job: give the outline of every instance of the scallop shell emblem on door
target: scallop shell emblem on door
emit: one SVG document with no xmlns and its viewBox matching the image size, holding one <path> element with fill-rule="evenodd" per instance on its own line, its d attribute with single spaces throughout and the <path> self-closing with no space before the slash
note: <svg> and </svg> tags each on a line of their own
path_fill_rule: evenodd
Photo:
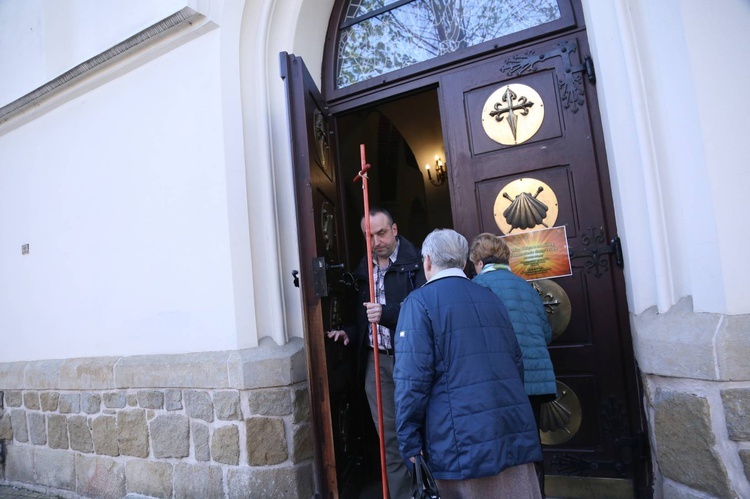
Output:
<svg viewBox="0 0 750 499">
<path fill-rule="evenodd" d="M 558 445 L 566 442 L 573 438 L 580 429 L 582 418 L 582 409 L 578 397 L 570 387 L 560 381 L 556 381 L 557 387 L 557 399 L 541 405 L 539 430 L 542 443 L 546 445 Z"/>
<path fill-rule="evenodd" d="M 544 227 L 545 228 L 554 226 L 558 215 L 558 204 L 557 197 L 552 189 L 542 181 L 531 178 L 522 178 L 511 182 L 501 189 L 496 198 L 493 211 L 496 224 L 503 234 L 508 234 L 515 230 L 518 233 Z"/>
</svg>

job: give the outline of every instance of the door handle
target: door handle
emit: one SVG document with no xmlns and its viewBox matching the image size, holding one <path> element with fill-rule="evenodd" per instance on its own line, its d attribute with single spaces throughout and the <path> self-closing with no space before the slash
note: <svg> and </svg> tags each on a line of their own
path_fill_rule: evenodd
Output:
<svg viewBox="0 0 750 499">
<path fill-rule="evenodd" d="M 327 297 L 331 291 L 328 276 L 328 272 L 334 270 L 344 270 L 344 263 L 327 263 L 324 257 L 314 257 L 312 263 L 312 276 L 315 292 L 318 297 Z"/>
</svg>

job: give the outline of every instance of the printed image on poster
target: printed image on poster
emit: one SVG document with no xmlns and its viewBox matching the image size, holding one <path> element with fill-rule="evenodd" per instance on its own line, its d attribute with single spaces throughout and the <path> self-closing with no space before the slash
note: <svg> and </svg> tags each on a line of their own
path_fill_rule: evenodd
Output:
<svg viewBox="0 0 750 499">
<path fill-rule="evenodd" d="M 568 248 L 566 230 L 565 226 L 561 226 L 520 233 L 501 236 L 511 251 L 509 264 L 513 273 L 529 281 L 533 280 L 568 276 L 572 274 L 572 270 Z"/>
</svg>

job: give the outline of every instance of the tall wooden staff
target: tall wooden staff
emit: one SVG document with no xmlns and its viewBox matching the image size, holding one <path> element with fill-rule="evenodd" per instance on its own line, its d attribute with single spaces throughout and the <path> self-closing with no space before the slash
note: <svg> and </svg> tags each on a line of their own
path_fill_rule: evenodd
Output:
<svg viewBox="0 0 750 499">
<path fill-rule="evenodd" d="M 376 392 L 378 427 L 380 450 L 381 474 L 383 498 L 388 499 L 388 489 L 385 454 L 385 444 L 381 388 L 378 337 L 377 323 L 371 323 L 373 339 L 374 359 Z M 354 181 L 362 180 L 364 207 L 364 213 L 366 240 L 366 257 L 368 264 L 370 302 L 375 303 L 376 301 L 373 274 L 372 247 L 370 227 L 369 204 L 369 192 L 367 172 L 371 165 L 366 163 L 365 148 L 364 144 L 360 144 L 361 166 L 360 172 L 355 176 Z"/>
</svg>

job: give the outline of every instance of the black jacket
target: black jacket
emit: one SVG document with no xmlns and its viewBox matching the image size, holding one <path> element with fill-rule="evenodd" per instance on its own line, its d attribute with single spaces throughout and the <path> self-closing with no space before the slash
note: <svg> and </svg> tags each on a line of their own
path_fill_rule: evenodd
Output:
<svg viewBox="0 0 750 499">
<path fill-rule="evenodd" d="M 397 236 L 400 242 L 397 259 L 386 271 L 384 279 L 384 284 L 386 303 L 383 307 L 380 324 L 392 331 L 392 343 L 395 349 L 395 331 L 402 303 L 410 292 L 422 286 L 426 281 L 422 265 L 420 250 L 401 235 Z M 357 323 L 355 328 L 347 328 L 347 333 L 358 351 L 359 371 L 362 380 L 367 355 L 369 348 L 368 332 L 371 325 L 367 320 L 365 307 L 361 304 L 370 301 L 367 257 L 364 257 L 353 274 L 357 285 L 358 300 L 356 304 L 357 308 Z"/>
</svg>

